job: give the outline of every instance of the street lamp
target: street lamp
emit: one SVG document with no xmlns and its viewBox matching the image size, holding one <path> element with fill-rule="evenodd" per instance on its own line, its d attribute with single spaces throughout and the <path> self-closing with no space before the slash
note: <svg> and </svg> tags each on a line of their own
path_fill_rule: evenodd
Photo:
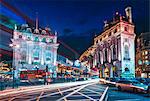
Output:
<svg viewBox="0 0 150 101">
<path fill-rule="evenodd" d="M 12 75 L 13 83 L 12 87 L 13 89 L 15 85 L 14 84 L 14 70 L 17 68 L 13 67 L 12 70 Z"/>
<path fill-rule="evenodd" d="M 48 81 L 47 83 L 47 78 L 48 74 L 47 76 L 48 70 L 48 65 L 46 65 L 46 71 L 45 82 L 47 85 Z"/>
</svg>

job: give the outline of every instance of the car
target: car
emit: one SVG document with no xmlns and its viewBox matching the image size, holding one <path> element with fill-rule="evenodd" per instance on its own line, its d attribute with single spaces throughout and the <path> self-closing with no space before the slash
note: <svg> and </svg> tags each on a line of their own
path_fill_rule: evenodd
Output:
<svg viewBox="0 0 150 101">
<path fill-rule="evenodd" d="M 136 80 L 121 80 L 117 82 L 116 85 L 116 86 L 118 89 L 118 90 L 122 91 L 120 90 L 124 91 L 123 90 L 135 92 L 134 93 L 142 92 L 144 93 L 148 93 L 148 85 L 146 85 Z"/>
<path fill-rule="evenodd" d="M 82 77 L 79 78 L 75 81 L 84 81 L 86 79 Z"/>
<path fill-rule="evenodd" d="M 148 85 L 149 82 L 146 82 L 148 81 L 144 78 L 137 78 L 135 79 L 142 83 Z"/>
<path fill-rule="evenodd" d="M 90 77 L 93 79 L 96 79 L 100 77 L 98 75 L 94 75 Z"/>
<path fill-rule="evenodd" d="M 116 77 L 112 78 L 107 78 L 109 77 L 102 79 L 100 79 L 100 83 L 105 84 L 109 86 L 115 86 L 117 81 L 121 80 L 120 79 Z"/>
</svg>

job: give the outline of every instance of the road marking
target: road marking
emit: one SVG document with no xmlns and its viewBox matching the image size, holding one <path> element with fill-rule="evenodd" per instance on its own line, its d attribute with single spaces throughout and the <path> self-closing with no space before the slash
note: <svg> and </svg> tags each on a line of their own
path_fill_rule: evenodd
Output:
<svg viewBox="0 0 150 101">
<path fill-rule="evenodd" d="M 72 86 L 75 86 L 84 84 L 96 82 L 97 84 L 99 81 L 99 79 L 95 79 L 95 80 L 79 81 L 74 83 L 71 82 L 67 83 L 63 83 L 59 84 L 61 83 L 48 85 L 47 86 L 43 85 L 38 86 L 24 87 L 20 87 L 24 89 L 23 90 L 19 90 L 20 88 L 10 92 L 6 93 L 4 93 L 0 94 L 0 97 L 7 96 L 10 94 L 13 95 L 11 94 L 16 94 L 14 95 L 25 92 L 30 92 L 34 90 L 37 91 L 37 90 L 50 89 L 54 89 L 56 87 L 60 88 Z"/>
<path fill-rule="evenodd" d="M 139 101 L 141 99 L 125 99 L 123 100 L 114 100 L 117 101 Z"/>
<path fill-rule="evenodd" d="M 76 93 L 86 87 L 90 85 L 92 85 L 96 83 L 92 83 L 90 84 L 83 85 L 78 89 L 65 96 L 57 100 L 58 101 L 64 100 L 63 99 L 68 97 Z"/>
<path fill-rule="evenodd" d="M 57 88 L 60 93 L 60 94 L 64 96 L 62 92 L 61 93 L 60 88 Z M 66 97 L 65 99 L 64 97 L 64 101 L 67 101 Z"/>
<path fill-rule="evenodd" d="M 15 97 L 14 97 L 9 100 L 7 101 L 11 101 L 15 99 Z"/>
<path fill-rule="evenodd" d="M 76 92 L 79 94 L 93 101 L 97 101 L 91 97 L 88 96 L 80 92 Z"/>
<path fill-rule="evenodd" d="M 99 101 L 103 101 L 105 96 L 106 96 L 107 92 L 109 88 L 110 87 L 107 87 L 100 98 Z"/>
<path fill-rule="evenodd" d="M 40 98 L 42 98 L 54 95 L 59 94 L 61 92 L 55 92 L 53 93 L 41 96 Z M 82 86 L 76 86 L 78 87 L 73 87 L 69 89 L 61 91 L 63 92 L 61 93 L 65 92 L 69 91 L 80 88 Z M 35 100 L 37 98 L 33 98 L 31 99 L 25 101 L 28 101 Z"/>
<path fill-rule="evenodd" d="M 39 101 L 41 96 L 44 94 L 43 90 L 40 94 L 40 96 L 38 96 L 36 101 Z"/>
</svg>

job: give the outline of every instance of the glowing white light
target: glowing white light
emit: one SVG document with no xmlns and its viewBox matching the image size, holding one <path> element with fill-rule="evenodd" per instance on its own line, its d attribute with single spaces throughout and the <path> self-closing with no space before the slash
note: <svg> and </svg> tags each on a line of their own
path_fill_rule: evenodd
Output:
<svg viewBox="0 0 150 101">
<path fill-rule="evenodd" d="M 20 48 L 20 45 L 17 44 L 16 46 L 15 44 L 16 48 Z"/>
<path fill-rule="evenodd" d="M 9 44 L 10 47 L 13 47 L 13 44 Z"/>
</svg>

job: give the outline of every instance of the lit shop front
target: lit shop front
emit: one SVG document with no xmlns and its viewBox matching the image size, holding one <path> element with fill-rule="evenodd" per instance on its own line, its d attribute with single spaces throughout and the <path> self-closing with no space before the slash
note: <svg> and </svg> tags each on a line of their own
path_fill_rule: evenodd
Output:
<svg viewBox="0 0 150 101">
<path fill-rule="evenodd" d="M 83 75 L 83 70 L 80 70 L 80 68 L 73 67 L 69 66 L 65 66 L 60 64 L 59 63 L 57 73 L 57 77 L 62 78 L 68 77 L 66 78 L 71 77 L 79 77 Z"/>
<path fill-rule="evenodd" d="M 11 64 L 7 63 L 0 62 L 0 78 L 5 79 L 11 79 L 12 77 L 12 71 Z"/>
</svg>

